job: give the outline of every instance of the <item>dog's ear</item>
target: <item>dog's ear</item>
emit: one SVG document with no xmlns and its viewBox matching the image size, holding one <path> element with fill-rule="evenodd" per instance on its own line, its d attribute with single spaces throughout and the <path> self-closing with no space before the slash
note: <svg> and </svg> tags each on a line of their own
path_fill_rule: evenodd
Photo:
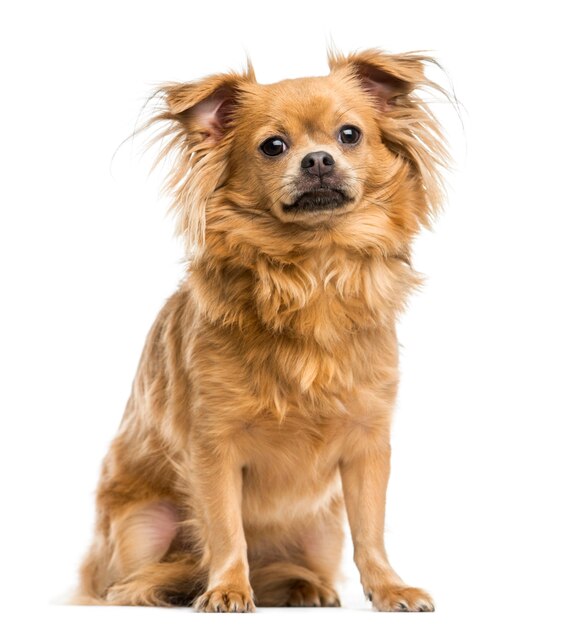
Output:
<svg viewBox="0 0 563 626">
<path fill-rule="evenodd" d="M 165 99 L 168 119 L 175 121 L 185 128 L 194 142 L 210 139 L 211 143 L 218 143 L 226 133 L 236 107 L 237 97 L 246 82 L 255 82 L 254 73 L 250 65 L 244 74 L 229 73 L 213 75 L 196 82 L 186 83 L 175 83 L 163 85 L 160 90 Z"/>
<path fill-rule="evenodd" d="M 328 59 L 331 72 L 346 69 L 359 79 L 362 87 L 372 98 L 376 107 L 383 113 L 393 110 L 401 101 L 401 97 L 406 96 L 425 81 L 424 74 L 424 62 L 428 58 L 415 54 L 389 55 L 374 49 L 360 52 L 345 56 L 335 51 L 329 51 Z"/>
<path fill-rule="evenodd" d="M 178 216 L 178 232 L 184 237 L 188 250 L 203 246 L 205 238 L 206 208 L 210 198 L 223 181 L 227 170 L 227 155 L 231 122 L 235 114 L 241 93 L 247 84 L 256 82 L 250 62 L 245 73 L 227 73 L 210 76 L 199 81 L 188 83 L 171 83 L 161 86 L 157 93 L 161 102 L 160 109 L 147 124 L 146 128 L 164 125 L 151 139 L 149 145 L 163 140 L 157 162 L 173 157 L 173 161 L 165 187 L 172 197 L 172 208 Z"/>
</svg>

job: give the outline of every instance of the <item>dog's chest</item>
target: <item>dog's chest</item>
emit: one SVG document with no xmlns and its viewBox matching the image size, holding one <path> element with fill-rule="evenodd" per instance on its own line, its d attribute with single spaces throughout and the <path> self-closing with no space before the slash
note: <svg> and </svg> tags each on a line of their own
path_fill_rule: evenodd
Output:
<svg viewBox="0 0 563 626">
<path fill-rule="evenodd" d="M 307 257 L 295 263 L 280 263 L 269 257 L 260 258 L 257 263 L 257 281 L 255 291 L 258 315 L 267 326 L 277 331 L 286 330 L 294 333 L 299 336 L 311 336 L 321 343 L 327 345 L 336 340 L 338 335 L 350 326 L 350 317 L 343 305 L 342 299 L 347 299 L 349 306 L 351 298 L 360 295 L 359 285 L 354 285 L 357 279 L 349 267 L 339 267 L 337 259 L 331 257 L 327 250 L 312 257 Z"/>
<path fill-rule="evenodd" d="M 312 514 L 329 505 L 331 500 L 341 491 L 338 470 L 338 441 L 328 441 L 328 429 L 316 428 L 299 428 L 297 424 L 291 423 L 274 427 L 256 427 L 256 447 L 249 457 L 244 471 L 243 492 L 243 511 L 247 520 L 258 525 L 281 522 L 288 518 L 298 518 Z"/>
<path fill-rule="evenodd" d="M 256 303 L 256 310 L 262 322 L 268 327 L 276 331 L 287 331 L 298 337 L 310 337 L 328 351 L 344 339 L 360 330 L 392 323 L 397 313 L 402 307 L 408 293 L 417 283 L 417 275 L 399 258 L 377 258 L 356 256 L 337 248 L 320 250 L 289 263 L 276 261 L 270 257 L 260 257 L 256 264 L 257 281 L 253 293 Z"/>
<path fill-rule="evenodd" d="M 262 324 L 268 329 L 264 334 L 264 352 L 272 376 L 300 393 L 304 393 L 349 387 L 361 369 L 365 351 L 371 349 L 365 337 L 376 326 L 378 313 L 366 303 L 361 269 L 355 262 L 345 263 L 342 258 L 325 251 L 298 263 L 280 264 L 269 258 L 258 263 L 258 280 L 255 290 L 256 310 Z"/>
<path fill-rule="evenodd" d="M 268 419 L 254 421 L 243 436 L 246 459 L 244 474 L 244 508 L 249 519 L 256 517 L 255 524 L 273 523 L 289 516 L 295 518 L 312 514 L 328 506 L 341 492 L 339 465 L 347 455 L 361 453 L 363 446 L 371 446 L 377 438 L 385 437 L 387 425 L 386 415 L 381 411 L 384 407 L 371 399 L 371 394 L 362 394 L 359 390 L 355 398 L 348 403 L 344 403 L 329 416 L 298 415 L 291 412 L 281 424 Z M 363 396 L 364 400 L 359 405 L 358 398 Z"/>
</svg>

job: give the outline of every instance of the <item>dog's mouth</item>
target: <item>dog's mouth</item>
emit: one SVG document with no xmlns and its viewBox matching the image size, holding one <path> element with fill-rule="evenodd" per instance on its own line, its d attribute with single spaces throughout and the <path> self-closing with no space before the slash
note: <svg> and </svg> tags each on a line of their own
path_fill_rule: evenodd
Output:
<svg viewBox="0 0 563 626">
<path fill-rule="evenodd" d="M 291 204 L 283 205 L 284 212 L 308 212 L 328 210 L 332 210 L 340 207 L 350 202 L 351 198 L 346 195 L 342 190 L 335 188 L 320 188 L 305 192 L 298 196 L 296 200 Z"/>
</svg>

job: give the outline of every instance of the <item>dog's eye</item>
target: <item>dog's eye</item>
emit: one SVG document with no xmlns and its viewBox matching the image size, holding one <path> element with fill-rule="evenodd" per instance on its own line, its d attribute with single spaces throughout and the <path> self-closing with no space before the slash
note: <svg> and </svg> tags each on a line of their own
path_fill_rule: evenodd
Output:
<svg viewBox="0 0 563 626">
<path fill-rule="evenodd" d="M 339 141 L 344 144 L 354 144 L 358 142 L 361 136 L 361 131 L 357 128 L 353 126 L 348 125 L 341 128 L 339 134 Z"/>
<path fill-rule="evenodd" d="M 283 153 L 288 147 L 284 140 L 279 137 L 270 137 L 263 142 L 260 146 L 261 151 L 268 156 L 277 156 Z"/>
</svg>

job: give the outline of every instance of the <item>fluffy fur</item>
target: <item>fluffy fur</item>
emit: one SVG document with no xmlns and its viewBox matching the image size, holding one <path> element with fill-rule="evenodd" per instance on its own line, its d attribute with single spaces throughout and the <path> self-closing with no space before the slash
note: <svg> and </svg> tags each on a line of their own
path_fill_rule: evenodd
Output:
<svg viewBox="0 0 563 626">
<path fill-rule="evenodd" d="M 151 123 L 165 125 L 160 136 L 168 139 L 163 156 L 175 155 L 168 186 L 191 261 L 186 279 L 162 309 L 149 334 L 119 432 L 105 458 L 97 495 L 97 520 L 94 542 L 82 566 L 77 602 L 137 605 L 193 605 L 200 611 L 251 611 L 256 606 L 339 605 L 335 585 L 342 548 L 344 507 L 349 520 L 364 592 L 378 610 L 433 610 L 432 599 L 422 590 L 405 585 L 388 563 L 383 542 L 385 494 L 389 469 L 389 430 L 398 381 L 395 320 L 419 279 L 409 263 L 411 239 L 438 209 L 441 199 L 440 171 L 447 157 L 437 123 L 421 97 L 421 89 L 436 88 L 423 74 L 429 58 L 416 54 L 390 55 L 374 50 L 349 55 L 329 54 L 330 75 L 258 85 L 252 71 L 216 75 L 194 83 L 164 85 L 160 92 L 164 106 Z M 337 165 L 326 177 L 303 170 L 303 158 L 313 151 L 330 152 Z M 312 210 L 294 210 L 304 190 L 316 198 L 327 184 L 342 201 Z M 260 144 L 271 135 L 284 138 L 288 150 L 272 158 L 260 151 Z M 343 125 L 357 126 L 363 135 L 356 145 L 344 145 L 337 134 Z"/>
</svg>

